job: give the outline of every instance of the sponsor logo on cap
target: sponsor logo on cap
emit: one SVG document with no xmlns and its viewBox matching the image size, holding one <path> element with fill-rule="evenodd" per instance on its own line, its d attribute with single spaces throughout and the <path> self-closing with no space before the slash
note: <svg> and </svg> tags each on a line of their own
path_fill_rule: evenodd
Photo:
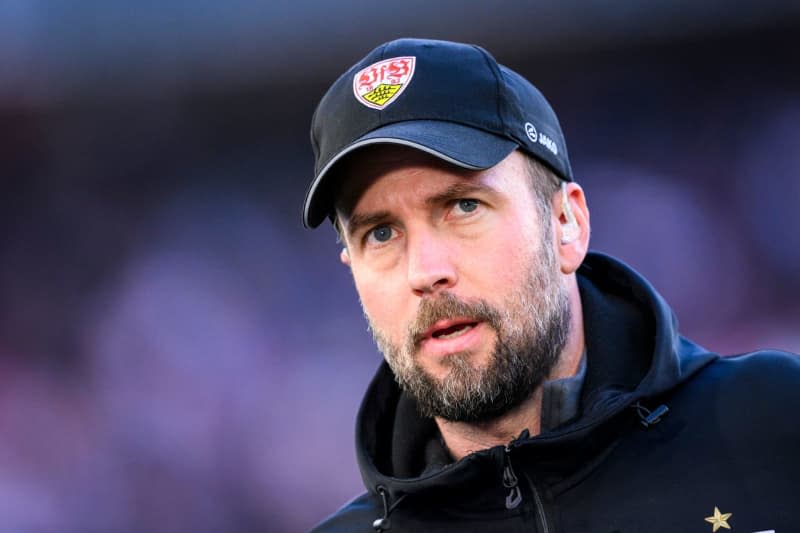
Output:
<svg viewBox="0 0 800 533">
<path fill-rule="evenodd" d="M 536 141 L 537 143 L 537 131 L 534 125 L 529 122 L 526 122 L 524 126 L 526 134 L 531 141 L 535 143 Z"/>
<path fill-rule="evenodd" d="M 532 142 L 541 144 L 543 146 L 548 150 L 555 155 L 558 155 L 558 146 L 551 138 L 542 132 L 538 132 L 533 124 L 527 121 L 524 126 L 526 135 Z"/>
<path fill-rule="evenodd" d="M 353 89 L 356 99 L 367 107 L 378 109 L 383 109 L 395 101 L 411 82 L 414 72 L 416 59 L 412 56 L 398 57 L 384 60 L 373 64 L 356 73 L 353 80 Z"/>
</svg>

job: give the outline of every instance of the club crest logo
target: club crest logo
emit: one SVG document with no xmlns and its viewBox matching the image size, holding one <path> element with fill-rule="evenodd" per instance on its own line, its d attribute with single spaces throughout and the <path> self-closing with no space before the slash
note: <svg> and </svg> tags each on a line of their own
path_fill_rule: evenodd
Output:
<svg viewBox="0 0 800 533">
<path fill-rule="evenodd" d="M 383 109 L 395 101 L 408 86 L 412 79 L 414 72 L 416 58 L 412 56 L 387 59 L 373 64 L 356 73 L 353 80 L 353 86 L 354 94 L 357 100 L 368 107 L 376 109 Z"/>
</svg>

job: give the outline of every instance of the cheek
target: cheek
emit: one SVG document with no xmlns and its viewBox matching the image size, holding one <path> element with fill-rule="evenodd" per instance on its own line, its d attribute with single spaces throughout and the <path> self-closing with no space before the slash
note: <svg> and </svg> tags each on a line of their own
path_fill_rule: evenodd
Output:
<svg viewBox="0 0 800 533">
<path fill-rule="evenodd" d="M 503 230 L 494 233 L 478 245 L 474 243 L 462 250 L 462 257 L 469 258 L 464 263 L 464 276 L 481 279 L 482 284 L 489 283 L 497 289 L 505 287 L 511 287 L 518 283 L 523 275 L 527 276 L 527 270 L 530 265 L 531 248 L 535 247 L 535 243 L 521 232 Z"/>
<path fill-rule="evenodd" d="M 396 281 L 393 281 L 391 277 L 386 275 L 370 275 L 354 269 L 353 274 L 355 285 L 363 308 L 375 327 L 387 333 L 395 325 L 401 325 L 405 323 L 402 311 L 405 307 L 401 292 Z"/>
</svg>

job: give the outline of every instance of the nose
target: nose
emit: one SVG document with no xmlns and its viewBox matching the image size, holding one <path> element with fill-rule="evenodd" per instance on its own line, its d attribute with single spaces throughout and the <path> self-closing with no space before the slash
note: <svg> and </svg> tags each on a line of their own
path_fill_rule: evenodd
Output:
<svg viewBox="0 0 800 533">
<path fill-rule="evenodd" d="M 426 232 L 408 240 L 408 282 L 414 294 L 418 296 L 430 295 L 442 290 L 449 289 L 457 283 L 457 271 L 452 252 L 445 241 L 432 232 Z"/>
</svg>

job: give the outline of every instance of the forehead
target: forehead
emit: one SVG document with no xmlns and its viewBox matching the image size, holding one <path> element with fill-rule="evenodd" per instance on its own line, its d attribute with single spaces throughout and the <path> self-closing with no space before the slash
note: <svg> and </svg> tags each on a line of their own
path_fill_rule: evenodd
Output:
<svg viewBox="0 0 800 533">
<path fill-rule="evenodd" d="M 511 181 L 528 182 L 524 156 L 515 151 L 504 160 L 494 167 L 481 171 L 466 169 L 450 164 L 422 151 L 398 145 L 377 145 L 355 152 L 342 161 L 337 171 L 337 177 L 340 184 L 336 195 L 335 206 L 337 214 L 346 216 L 352 212 L 365 192 L 380 182 L 380 186 L 385 190 L 404 190 L 412 181 L 416 188 L 423 187 L 433 193 L 438 188 L 444 188 L 455 182 L 482 182 L 506 189 Z"/>
</svg>

